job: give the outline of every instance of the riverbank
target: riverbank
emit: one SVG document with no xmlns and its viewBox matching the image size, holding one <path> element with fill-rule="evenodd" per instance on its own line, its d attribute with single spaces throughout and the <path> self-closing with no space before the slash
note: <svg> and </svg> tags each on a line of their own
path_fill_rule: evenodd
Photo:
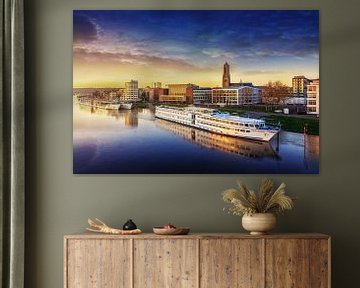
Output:
<svg viewBox="0 0 360 288">
<path fill-rule="evenodd" d="M 319 135 L 319 120 L 316 116 L 308 115 L 287 115 L 274 113 L 270 112 L 266 112 L 252 111 L 243 109 L 236 107 L 225 107 L 223 108 L 218 108 L 218 110 L 235 114 L 243 116 L 247 116 L 252 117 L 264 119 L 269 125 L 280 125 L 282 130 L 299 133 L 303 133 L 305 128 L 308 134 L 313 135 Z"/>
</svg>

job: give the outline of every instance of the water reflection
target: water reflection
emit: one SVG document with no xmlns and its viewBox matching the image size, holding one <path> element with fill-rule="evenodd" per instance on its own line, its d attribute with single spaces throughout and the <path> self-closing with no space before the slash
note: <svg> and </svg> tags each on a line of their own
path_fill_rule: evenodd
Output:
<svg viewBox="0 0 360 288">
<path fill-rule="evenodd" d="M 137 127 L 138 125 L 138 115 L 139 109 L 127 110 L 111 110 L 101 109 L 89 106 L 81 105 L 79 105 L 79 109 L 82 111 L 86 112 L 86 111 L 91 113 L 92 114 L 108 116 L 115 118 L 117 120 L 124 120 L 125 127 Z M 142 110 L 141 108 L 140 111 Z"/>
<path fill-rule="evenodd" d="M 310 158 L 315 159 L 319 157 L 320 151 L 319 138 L 318 136 L 308 135 L 304 135 L 304 148 L 305 158 Z"/>
<path fill-rule="evenodd" d="M 320 150 L 320 146 L 319 139 L 321 139 L 317 136 L 309 135 L 304 135 L 304 166 L 306 169 L 310 169 L 314 162 L 317 163 L 319 158 Z"/>
<path fill-rule="evenodd" d="M 309 173 L 319 173 L 319 137 L 283 131 L 281 132 L 278 152 L 276 138 L 270 143 L 253 141 L 216 134 L 155 118 L 153 109 L 138 109 L 116 111 L 87 107 L 74 103 L 73 114 L 74 173 L 86 174 L 153 173 L 176 173 L 180 174 L 217 173 Z"/>
<path fill-rule="evenodd" d="M 172 133 L 180 136 L 190 142 L 207 148 L 214 149 L 228 153 L 235 154 L 250 158 L 262 158 L 266 157 L 274 159 L 280 159 L 270 143 L 266 142 L 261 142 L 248 140 L 240 138 L 231 137 L 213 133 L 206 131 L 174 123 L 157 118 L 155 122 L 157 127 L 164 129 Z"/>
</svg>

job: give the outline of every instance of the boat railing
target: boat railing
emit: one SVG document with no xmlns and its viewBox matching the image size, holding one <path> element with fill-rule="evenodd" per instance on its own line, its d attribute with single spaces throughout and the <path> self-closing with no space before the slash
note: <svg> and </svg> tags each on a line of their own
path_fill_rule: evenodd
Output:
<svg viewBox="0 0 360 288">
<path fill-rule="evenodd" d="M 265 131 L 270 130 L 276 130 L 280 131 L 281 129 L 280 127 L 270 126 L 272 125 L 267 125 L 263 127 L 259 127 L 256 129 L 261 130 L 267 130 Z"/>
</svg>

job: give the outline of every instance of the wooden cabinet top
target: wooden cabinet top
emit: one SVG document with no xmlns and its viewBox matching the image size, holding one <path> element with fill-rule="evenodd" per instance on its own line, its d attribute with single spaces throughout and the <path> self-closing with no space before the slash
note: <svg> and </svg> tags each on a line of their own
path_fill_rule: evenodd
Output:
<svg viewBox="0 0 360 288">
<path fill-rule="evenodd" d="M 86 233 L 70 234 L 63 237 L 66 239 L 164 239 L 164 238 L 168 239 L 172 238 L 177 239 L 209 239 L 213 238 L 220 239 L 328 239 L 331 237 L 328 235 L 317 233 L 298 233 L 278 234 L 256 235 L 251 235 L 243 233 L 191 233 L 187 235 L 157 235 L 153 233 L 144 233 L 137 235 L 114 235 L 95 233 L 88 233 L 84 232 Z"/>
</svg>

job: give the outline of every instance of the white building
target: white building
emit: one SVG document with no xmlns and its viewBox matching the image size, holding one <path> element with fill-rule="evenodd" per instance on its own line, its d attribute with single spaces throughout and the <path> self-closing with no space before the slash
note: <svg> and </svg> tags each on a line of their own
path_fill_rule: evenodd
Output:
<svg viewBox="0 0 360 288">
<path fill-rule="evenodd" d="M 194 89 L 193 92 L 193 102 L 194 104 L 211 103 L 212 93 L 212 92 L 211 88 L 200 88 L 198 89 Z"/>
<path fill-rule="evenodd" d="M 132 80 L 129 82 L 125 82 L 125 89 L 123 97 L 122 97 L 124 101 L 137 101 L 139 100 L 139 96 L 138 81 L 136 80 Z"/>
<path fill-rule="evenodd" d="M 212 103 L 217 104 L 222 106 L 229 105 L 248 105 L 257 104 L 261 103 L 260 89 L 254 87 L 244 86 L 239 87 L 225 88 L 216 88 L 212 89 Z"/>
<path fill-rule="evenodd" d="M 307 114 L 314 114 L 319 115 L 319 79 L 314 79 L 307 87 L 307 99 L 306 108 Z"/>
</svg>

